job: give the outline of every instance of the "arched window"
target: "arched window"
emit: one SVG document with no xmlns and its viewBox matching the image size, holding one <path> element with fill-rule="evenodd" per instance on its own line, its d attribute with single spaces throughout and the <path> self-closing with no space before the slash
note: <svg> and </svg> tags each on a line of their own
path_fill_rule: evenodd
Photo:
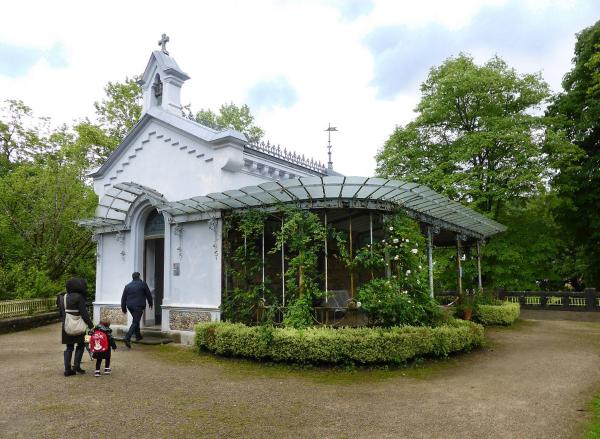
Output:
<svg viewBox="0 0 600 439">
<path fill-rule="evenodd" d="M 146 221 L 144 233 L 144 237 L 147 239 L 152 238 L 157 238 L 164 237 L 164 231 L 165 225 L 163 215 L 155 210 L 151 212 Z"/>
</svg>

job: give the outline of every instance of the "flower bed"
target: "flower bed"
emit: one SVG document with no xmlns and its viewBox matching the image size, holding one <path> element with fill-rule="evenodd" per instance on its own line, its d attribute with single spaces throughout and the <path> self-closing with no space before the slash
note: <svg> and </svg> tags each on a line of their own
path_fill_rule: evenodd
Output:
<svg viewBox="0 0 600 439">
<path fill-rule="evenodd" d="M 491 325 L 511 325 L 520 316 L 520 307 L 519 303 L 503 302 L 497 305 L 489 304 L 478 305 L 475 310 L 475 316 L 476 320 L 486 326 Z"/>
<path fill-rule="evenodd" d="M 249 358 L 261 360 L 307 364 L 402 364 L 414 358 L 427 357 L 445 357 L 454 352 L 467 351 L 481 345 L 484 340 L 484 331 L 481 325 L 465 321 L 450 320 L 446 325 L 435 327 L 414 327 L 410 326 L 386 328 L 343 328 L 315 327 L 306 329 L 278 328 L 267 326 L 258 326 L 252 327 L 239 324 L 221 322 L 200 324 L 196 326 L 196 344 L 199 350 L 212 352 L 218 355 Z"/>
</svg>

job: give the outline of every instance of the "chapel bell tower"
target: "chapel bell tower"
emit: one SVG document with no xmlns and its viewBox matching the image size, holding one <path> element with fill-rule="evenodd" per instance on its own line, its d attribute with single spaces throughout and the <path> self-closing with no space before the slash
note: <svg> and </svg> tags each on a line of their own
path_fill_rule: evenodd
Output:
<svg viewBox="0 0 600 439">
<path fill-rule="evenodd" d="M 148 112 L 152 108 L 158 108 L 181 116 L 181 105 L 180 94 L 182 85 L 190 77 L 181 70 L 174 59 L 170 57 L 166 47 L 169 37 L 164 33 L 158 43 L 161 49 L 153 52 L 141 79 L 137 82 L 141 85 L 143 93 L 143 113 Z"/>
</svg>

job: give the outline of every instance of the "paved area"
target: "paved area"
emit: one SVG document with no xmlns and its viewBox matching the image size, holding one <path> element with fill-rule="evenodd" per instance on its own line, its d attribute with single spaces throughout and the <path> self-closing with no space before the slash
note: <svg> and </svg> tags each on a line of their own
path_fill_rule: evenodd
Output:
<svg viewBox="0 0 600 439">
<path fill-rule="evenodd" d="M 0 336 L 0 384 L 2 403 L 0 414 L 0 437 L 90 437 L 139 437 L 400 438 L 578 438 L 587 417 L 587 404 L 600 382 L 600 323 L 590 322 L 538 320 L 520 322 L 514 329 L 489 329 L 489 347 L 442 362 L 426 362 L 420 366 L 393 370 L 304 369 L 278 365 L 264 365 L 241 360 L 219 359 L 174 346 L 135 346 L 129 351 L 121 345 L 114 355 L 112 376 L 92 377 L 89 359 L 83 365 L 89 374 L 65 378 L 61 370 L 62 352 L 58 324 Z"/>
</svg>

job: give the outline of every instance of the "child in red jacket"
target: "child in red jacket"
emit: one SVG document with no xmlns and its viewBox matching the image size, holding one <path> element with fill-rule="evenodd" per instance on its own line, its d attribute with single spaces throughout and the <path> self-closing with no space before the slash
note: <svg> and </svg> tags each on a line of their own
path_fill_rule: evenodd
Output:
<svg viewBox="0 0 600 439">
<path fill-rule="evenodd" d="M 111 372 L 110 364 L 111 358 L 111 349 L 117 349 L 116 343 L 112 335 L 112 331 L 110 328 L 110 321 L 103 320 L 90 331 L 90 348 L 93 356 L 96 360 L 96 364 L 94 376 L 99 378 L 100 374 L 102 360 L 105 360 L 104 374 L 108 376 Z"/>
</svg>

